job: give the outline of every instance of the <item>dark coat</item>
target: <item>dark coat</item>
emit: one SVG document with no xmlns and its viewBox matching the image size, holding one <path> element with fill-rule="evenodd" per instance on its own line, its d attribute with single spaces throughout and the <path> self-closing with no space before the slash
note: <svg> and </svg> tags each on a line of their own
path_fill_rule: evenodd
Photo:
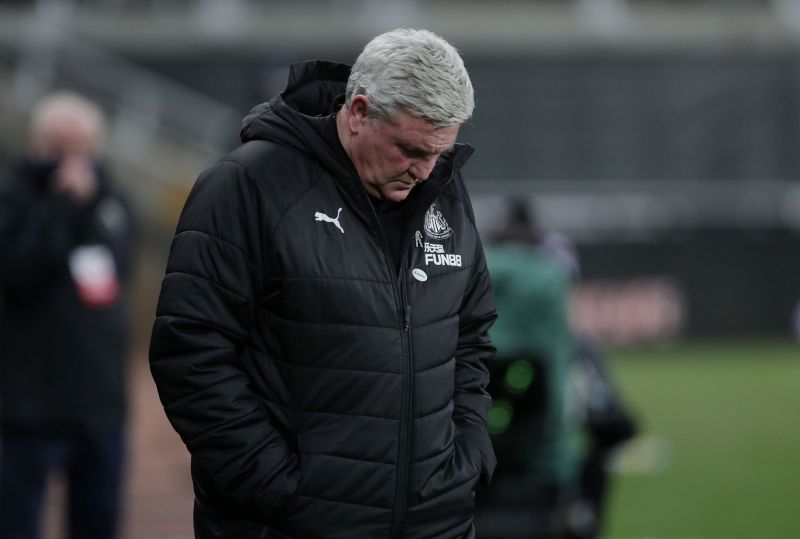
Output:
<svg viewBox="0 0 800 539">
<path fill-rule="evenodd" d="M 52 168 L 23 159 L 0 182 L 0 393 L 0 421 L 4 430 L 14 429 L 52 434 L 86 432 L 99 434 L 121 428 L 125 412 L 126 302 L 124 289 L 132 254 L 134 228 L 130 210 L 124 199 L 112 187 L 101 169 L 97 196 L 85 204 L 76 202 L 69 195 L 53 193 L 48 186 Z M 70 257 L 75 257 L 81 247 L 99 249 L 114 262 L 116 282 L 100 283 L 99 295 L 79 286 L 70 269 Z"/>
<path fill-rule="evenodd" d="M 196 496 L 195 526 L 197 537 L 387 538 L 463 538 L 471 532 L 475 484 L 490 477 L 496 463 L 484 421 L 491 400 L 485 390 L 489 377 L 484 363 L 495 353 L 487 332 L 495 317 L 490 283 L 469 199 L 458 170 L 472 151 L 463 145 L 441 159 L 430 179 L 414 188 L 407 201 L 409 217 L 399 274 L 395 271 L 380 225 L 358 175 L 341 148 L 332 148 L 322 131 L 349 74 L 348 66 L 318 62 L 293 67 L 287 89 L 271 102 L 256 107 L 246 119 L 241 135 L 245 143 L 200 176 L 182 212 L 163 283 L 151 345 L 151 369 L 167 414 L 190 451 Z"/>
</svg>

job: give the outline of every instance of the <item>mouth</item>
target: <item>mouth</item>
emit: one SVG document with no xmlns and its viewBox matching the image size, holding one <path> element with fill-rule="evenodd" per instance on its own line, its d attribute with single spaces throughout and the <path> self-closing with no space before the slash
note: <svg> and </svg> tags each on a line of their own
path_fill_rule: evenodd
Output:
<svg viewBox="0 0 800 539">
<path fill-rule="evenodd" d="M 396 180 L 396 183 L 399 184 L 398 188 L 403 189 L 409 189 L 413 188 L 416 184 L 416 182 L 404 180 Z"/>
<path fill-rule="evenodd" d="M 419 183 L 419 180 L 415 178 L 409 178 L 408 176 L 404 176 L 402 177 L 397 179 L 396 181 L 406 186 L 412 187 Z"/>
</svg>

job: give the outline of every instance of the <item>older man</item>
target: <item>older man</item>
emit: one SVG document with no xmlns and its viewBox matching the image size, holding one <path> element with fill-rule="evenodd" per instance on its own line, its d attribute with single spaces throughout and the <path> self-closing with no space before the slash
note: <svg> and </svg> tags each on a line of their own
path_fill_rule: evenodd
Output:
<svg viewBox="0 0 800 539">
<path fill-rule="evenodd" d="M 48 474 L 61 470 L 68 481 L 68 529 L 70 538 L 109 539 L 117 535 L 124 448 L 126 321 L 124 286 L 131 259 L 133 232 L 131 213 L 99 161 L 104 135 L 102 111 L 95 104 L 76 94 L 58 93 L 45 97 L 33 110 L 28 151 L 11 169 L 0 185 L 0 403 L 0 538 L 36 539 Z"/>
<path fill-rule="evenodd" d="M 244 144 L 201 175 L 184 208 L 173 244 L 158 306 L 151 346 L 151 368 L 168 416 L 190 451 L 196 497 L 195 526 L 197 537 L 354 538 L 460 538 L 472 536 L 473 499 L 478 482 L 489 478 L 496 463 L 484 421 L 490 403 L 486 362 L 495 353 L 487 332 L 495 317 L 491 287 L 468 196 L 459 171 L 473 149 L 455 142 L 460 125 L 472 115 L 474 93 L 462 60 L 452 45 L 426 30 L 395 30 L 372 39 L 351 67 L 321 61 L 292 66 L 286 91 L 248 114 L 241 133 Z"/>
</svg>

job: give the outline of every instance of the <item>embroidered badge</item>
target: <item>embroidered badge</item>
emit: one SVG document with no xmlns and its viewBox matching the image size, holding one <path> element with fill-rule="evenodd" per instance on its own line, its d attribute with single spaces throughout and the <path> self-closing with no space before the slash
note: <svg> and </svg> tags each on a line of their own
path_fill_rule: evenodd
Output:
<svg viewBox="0 0 800 539">
<path fill-rule="evenodd" d="M 435 204 L 432 204 L 425 214 L 424 221 L 424 232 L 431 238 L 438 240 L 446 239 L 452 236 L 453 232 L 441 212 L 435 210 Z"/>
</svg>

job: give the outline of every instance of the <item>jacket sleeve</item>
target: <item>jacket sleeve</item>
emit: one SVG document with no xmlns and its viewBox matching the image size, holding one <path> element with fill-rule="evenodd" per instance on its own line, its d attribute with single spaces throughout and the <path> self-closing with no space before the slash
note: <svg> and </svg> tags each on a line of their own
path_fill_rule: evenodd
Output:
<svg viewBox="0 0 800 539">
<path fill-rule="evenodd" d="M 150 348 L 150 366 L 167 416 L 191 453 L 193 478 L 198 496 L 223 508 L 235 509 L 256 520 L 267 518 L 296 492 L 300 474 L 297 457 L 271 422 L 252 389 L 239 361 L 243 351 L 247 349 L 265 274 L 262 252 L 266 230 L 249 175 L 239 164 L 222 161 L 200 176 L 183 210 L 173 242 L 157 308 Z"/>
<path fill-rule="evenodd" d="M 487 484 L 494 470 L 496 461 L 487 429 L 487 415 L 491 405 L 491 398 L 486 389 L 489 379 L 489 373 L 486 363 L 494 357 L 495 350 L 488 332 L 496 317 L 494 298 L 486 262 L 480 241 L 476 239 L 475 263 L 471 269 L 471 276 L 460 311 L 459 334 L 456 356 L 454 411 L 453 417 L 458 435 L 481 453 L 482 479 Z"/>
</svg>

